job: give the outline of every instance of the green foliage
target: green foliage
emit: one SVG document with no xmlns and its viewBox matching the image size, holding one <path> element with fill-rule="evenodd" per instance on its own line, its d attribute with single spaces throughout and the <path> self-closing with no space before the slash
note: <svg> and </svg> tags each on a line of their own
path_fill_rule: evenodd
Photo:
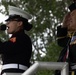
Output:
<svg viewBox="0 0 76 75">
<path fill-rule="evenodd" d="M 57 42 L 53 42 L 47 47 L 46 51 L 47 49 L 47 51 L 46 55 L 48 56 L 44 57 L 45 61 L 44 59 L 45 62 L 46 60 L 49 61 L 54 61 L 52 62 L 57 61 L 59 54 L 61 50 L 61 48 L 55 43 Z"/>
<path fill-rule="evenodd" d="M 32 56 L 31 59 L 34 64 L 34 61 L 57 61 L 59 54 L 61 50 L 61 48 L 57 45 L 56 36 L 56 32 L 57 32 L 56 30 L 58 25 L 60 25 L 62 23 L 63 17 L 68 11 L 68 7 L 72 2 L 72 0 L 2 0 L 1 3 L 1 5 L 4 5 L 6 13 L 4 13 L 8 15 L 8 5 L 13 5 L 18 7 L 28 12 L 32 15 L 32 20 L 29 22 L 33 24 L 33 29 L 27 33 L 30 35 L 30 36 L 32 40 L 33 48 Z M 47 71 L 43 72 L 45 71 L 41 71 L 37 73 L 39 74 L 37 75 L 54 75 L 53 73 L 54 71 L 49 72 L 51 71 L 49 71 L 45 72 Z M 43 56 L 41 55 L 46 54 Z"/>
<path fill-rule="evenodd" d="M 35 74 L 38 75 L 54 75 L 54 71 L 50 70 L 52 71 L 48 70 L 40 70 Z"/>
</svg>

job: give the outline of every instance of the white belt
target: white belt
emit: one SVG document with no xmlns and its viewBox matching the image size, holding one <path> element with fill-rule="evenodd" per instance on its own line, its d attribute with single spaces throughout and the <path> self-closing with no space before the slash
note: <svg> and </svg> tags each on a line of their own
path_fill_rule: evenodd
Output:
<svg viewBox="0 0 76 75">
<path fill-rule="evenodd" d="M 7 69 L 11 69 L 9 68 L 13 69 L 16 69 L 27 70 L 28 68 L 29 67 L 19 64 L 6 64 L 2 66 L 2 70 Z"/>
</svg>

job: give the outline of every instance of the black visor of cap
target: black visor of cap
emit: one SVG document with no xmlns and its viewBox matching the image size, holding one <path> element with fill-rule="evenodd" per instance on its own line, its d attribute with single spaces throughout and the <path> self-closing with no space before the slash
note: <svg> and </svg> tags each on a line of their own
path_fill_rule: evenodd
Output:
<svg viewBox="0 0 76 75">
<path fill-rule="evenodd" d="M 28 23 L 28 20 L 24 18 L 19 15 L 9 15 L 8 19 L 4 20 L 7 21 L 5 22 L 17 19 L 19 21 L 23 21 L 24 25 L 24 29 L 28 31 L 33 27 L 32 24 Z"/>
<path fill-rule="evenodd" d="M 72 11 L 76 9 L 76 2 L 72 3 L 69 7 L 69 10 Z"/>
</svg>

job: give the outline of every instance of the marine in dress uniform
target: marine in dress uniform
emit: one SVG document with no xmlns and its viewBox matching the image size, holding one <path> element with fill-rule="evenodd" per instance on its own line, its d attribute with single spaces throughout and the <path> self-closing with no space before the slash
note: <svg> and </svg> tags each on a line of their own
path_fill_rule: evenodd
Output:
<svg viewBox="0 0 76 75">
<path fill-rule="evenodd" d="M 74 32 L 70 32 L 70 33 L 69 35 L 68 28 L 63 28 L 60 26 L 58 26 L 57 29 L 57 34 L 58 40 L 57 38 L 58 44 L 59 46 L 63 47 L 63 49 L 60 54 L 58 61 L 61 62 L 68 62 L 69 64 L 69 75 L 76 75 L 76 31 Z M 76 9 L 76 3 L 72 3 L 69 7 L 69 8 L 72 14 L 72 11 Z M 56 74 L 59 75 L 61 74 Z M 68 54 L 68 58 L 67 56 Z"/>
<path fill-rule="evenodd" d="M 2 72 L 1 72 L 2 74 L 6 72 L 11 73 L 22 73 L 27 70 L 30 66 L 30 60 L 32 52 L 32 43 L 30 38 L 26 33 L 25 35 L 25 30 L 28 31 L 32 28 L 32 24 L 31 24 L 27 21 L 32 18 L 31 15 L 24 11 L 19 8 L 13 6 L 9 6 L 9 15 L 8 19 L 6 19 L 7 32 L 10 34 L 12 34 L 11 38 L 7 41 L 5 42 L 1 42 L 0 40 L 0 54 L 2 54 L 2 59 L 3 63 L 2 68 Z M 15 23 L 15 27 L 13 27 L 14 25 Z M 22 26 L 22 28 L 19 27 Z"/>
</svg>

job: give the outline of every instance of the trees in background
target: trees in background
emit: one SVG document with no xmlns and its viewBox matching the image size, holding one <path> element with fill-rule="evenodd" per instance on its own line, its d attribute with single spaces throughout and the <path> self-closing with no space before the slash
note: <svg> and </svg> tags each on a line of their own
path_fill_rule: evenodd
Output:
<svg viewBox="0 0 76 75">
<path fill-rule="evenodd" d="M 32 39 L 33 47 L 33 53 L 31 59 L 31 60 L 34 64 L 34 61 L 57 61 L 59 54 L 61 50 L 61 48 L 57 45 L 56 41 L 57 43 L 56 38 L 56 30 L 57 26 L 62 24 L 63 17 L 69 10 L 68 11 L 68 6 L 69 6 L 71 2 L 72 4 L 72 0 L 3 0 L 0 2 L 0 6 L 4 5 L 3 6 L 5 7 L 5 11 L 2 11 L 2 8 L 1 11 L 0 9 L 1 13 L 8 15 L 8 5 L 11 5 L 16 6 L 30 13 L 31 15 L 32 13 L 32 20 L 31 18 L 30 23 L 34 24 L 33 25 L 33 29 L 30 31 L 28 33 Z M 49 75 L 49 74 L 53 75 L 52 70 L 50 73 L 50 71 L 43 73 L 42 71 L 37 73 L 39 74 L 37 75 Z"/>
</svg>

